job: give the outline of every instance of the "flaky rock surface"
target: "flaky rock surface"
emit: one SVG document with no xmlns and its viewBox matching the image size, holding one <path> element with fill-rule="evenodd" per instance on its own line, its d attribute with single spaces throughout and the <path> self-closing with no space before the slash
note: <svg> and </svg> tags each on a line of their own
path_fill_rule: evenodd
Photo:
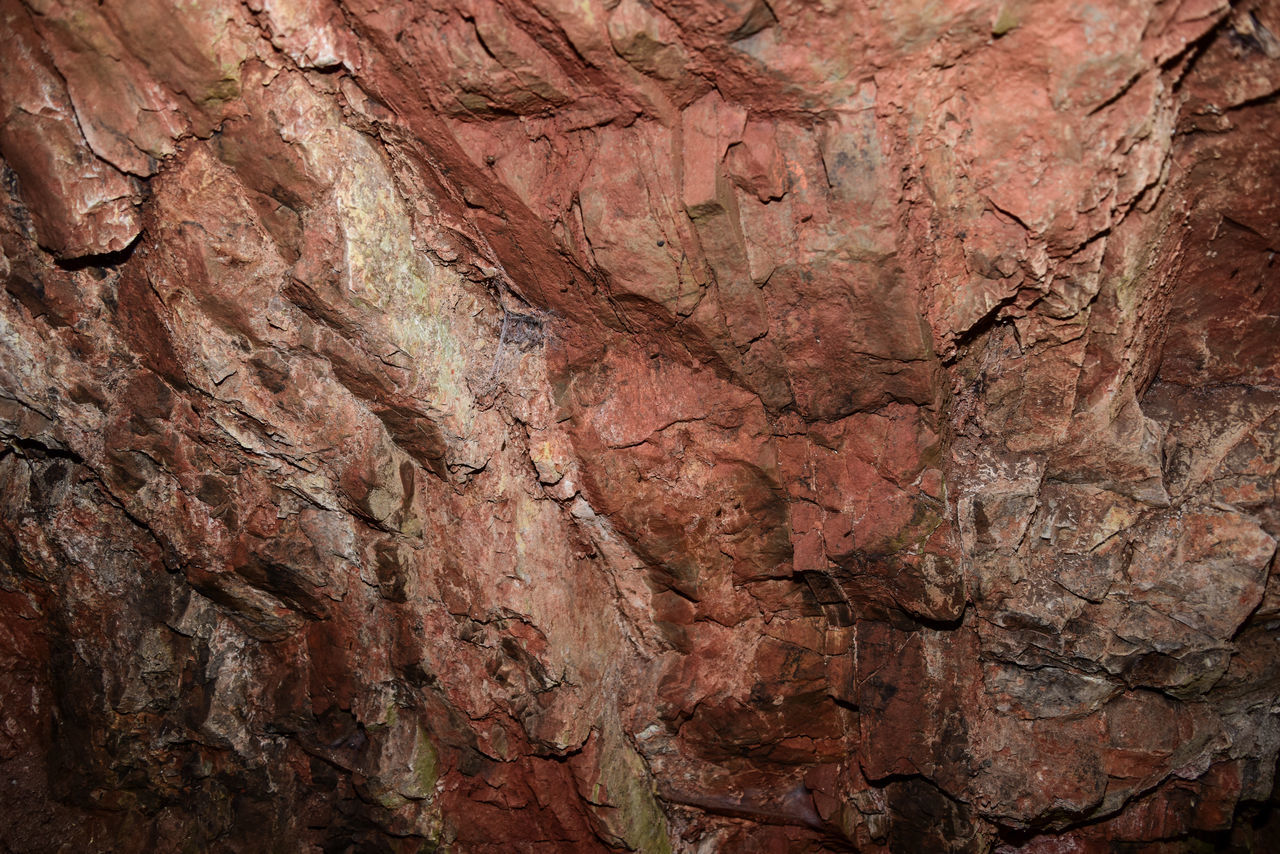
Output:
<svg viewBox="0 0 1280 854">
<path fill-rule="evenodd" d="M 1280 5 L 1274 0 L 823 0 L 449 0 L 395 5 L 358 0 L 0 0 L 6 70 L 0 77 L 0 851 L 911 852 L 1174 852 L 1200 845 L 1263 851 L 1280 836 L 1274 792 L 1280 737 L 1280 267 Z"/>
</svg>

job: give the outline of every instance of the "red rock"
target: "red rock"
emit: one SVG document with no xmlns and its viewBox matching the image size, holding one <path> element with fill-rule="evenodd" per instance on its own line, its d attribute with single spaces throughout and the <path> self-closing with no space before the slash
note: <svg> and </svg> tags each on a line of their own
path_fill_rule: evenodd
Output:
<svg viewBox="0 0 1280 854">
<path fill-rule="evenodd" d="M 6 75 L 0 94 L 0 152 L 21 185 L 27 213 L 33 221 L 38 241 L 58 258 L 67 259 L 118 252 L 126 248 L 139 233 L 139 220 L 135 206 L 139 192 L 133 181 L 110 163 L 99 160 L 84 138 L 77 112 L 58 70 L 46 55 L 27 9 L 15 1 L 1 9 L 13 61 L 27 69 L 27 73 Z"/>
<path fill-rule="evenodd" d="M 1280 422 L 1275 277 L 1280 8 L 1275 2 L 947 3 L 461 0 L 428 6 L 309 0 L 66 3 L 5 0 L 10 66 L 0 86 L 0 804 L 0 849 L 31 852 L 64 843 L 88 851 L 262 850 L 646 851 L 1174 851 L 1196 839 L 1260 851 L 1275 819 Z"/>
</svg>

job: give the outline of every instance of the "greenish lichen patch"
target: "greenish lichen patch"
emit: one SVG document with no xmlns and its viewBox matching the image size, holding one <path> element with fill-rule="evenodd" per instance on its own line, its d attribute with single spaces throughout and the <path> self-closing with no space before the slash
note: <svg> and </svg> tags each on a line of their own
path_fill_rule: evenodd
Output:
<svg viewBox="0 0 1280 854">
<path fill-rule="evenodd" d="M 1008 5 L 1002 6 L 992 26 L 992 35 L 998 38 L 1017 28 L 1021 23 L 1019 15 L 1011 8 Z"/>
<path fill-rule="evenodd" d="M 411 763 L 417 788 L 417 797 L 428 798 L 434 793 L 434 788 L 439 778 L 439 755 L 426 730 L 419 726 L 416 733 L 416 741 L 415 748 Z"/>
</svg>

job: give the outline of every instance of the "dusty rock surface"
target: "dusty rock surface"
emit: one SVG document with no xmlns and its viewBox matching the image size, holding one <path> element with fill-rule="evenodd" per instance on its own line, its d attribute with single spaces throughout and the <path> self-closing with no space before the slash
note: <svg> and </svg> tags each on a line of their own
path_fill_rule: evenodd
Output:
<svg viewBox="0 0 1280 854">
<path fill-rule="evenodd" d="M 0 89 L 0 851 L 173 852 L 1049 852 L 1277 850 L 1276 761 L 1280 746 L 1280 105 L 1280 2 L 1211 0 L 456 0 L 403 4 L 356 0 L 0 0 L 5 64 Z"/>
</svg>

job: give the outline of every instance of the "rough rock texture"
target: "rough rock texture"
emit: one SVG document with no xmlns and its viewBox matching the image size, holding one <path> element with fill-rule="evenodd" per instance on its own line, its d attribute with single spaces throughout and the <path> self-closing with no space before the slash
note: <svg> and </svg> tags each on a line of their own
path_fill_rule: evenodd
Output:
<svg viewBox="0 0 1280 854">
<path fill-rule="evenodd" d="M 1280 4 L 1272 0 L 449 0 L 401 5 L 359 0 L 0 0 L 6 71 L 0 78 L 0 278 L 0 851 L 927 852 L 1277 851 L 1275 772 L 1280 743 L 1280 267 Z"/>
</svg>

